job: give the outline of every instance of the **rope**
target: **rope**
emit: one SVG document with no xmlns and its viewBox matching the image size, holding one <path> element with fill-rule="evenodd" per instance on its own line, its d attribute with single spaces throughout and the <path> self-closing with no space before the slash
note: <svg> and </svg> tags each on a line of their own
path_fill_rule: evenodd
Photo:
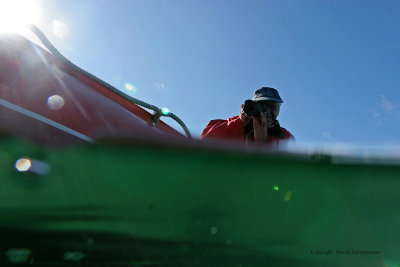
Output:
<svg viewBox="0 0 400 267">
<path fill-rule="evenodd" d="M 82 69 L 70 61 L 61 54 L 48 39 L 42 31 L 34 24 L 30 24 L 28 27 L 40 40 L 47 49 L 55 56 L 65 64 L 70 67 L 74 70 L 79 72 L 89 78 L 97 82 L 109 90 L 125 99 L 129 102 L 133 104 L 138 105 L 150 109 L 154 111 L 153 118 L 153 125 L 157 125 L 159 121 L 159 118 L 163 116 L 172 118 L 182 127 L 188 137 L 191 138 L 191 134 L 187 127 L 184 123 L 179 117 L 172 113 L 164 114 L 161 109 L 155 106 L 130 96 L 124 93 L 108 83 L 100 79 L 88 72 Z"/>
</svg>

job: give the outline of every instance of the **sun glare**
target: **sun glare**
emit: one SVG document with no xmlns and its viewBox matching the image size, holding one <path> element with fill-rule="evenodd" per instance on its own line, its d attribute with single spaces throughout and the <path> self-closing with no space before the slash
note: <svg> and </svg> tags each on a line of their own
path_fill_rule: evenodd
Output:
<svg viewBox="0 0 400 267">
<path fill-rule="evenodd" d="M 24 30 L 27 24 L 33 23 L 37 24 L 39 17 L 40 11 L 39 4 L 39 0 L 0 0 L 0 33 L 4 33 L 17 32 Z"/>
</svg>

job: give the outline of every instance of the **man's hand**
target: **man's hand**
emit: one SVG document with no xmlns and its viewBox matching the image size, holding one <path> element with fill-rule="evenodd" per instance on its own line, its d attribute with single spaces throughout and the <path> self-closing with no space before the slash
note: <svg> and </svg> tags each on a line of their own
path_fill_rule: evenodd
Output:
<svg viewBox="0 0 400 267">
<path fill-rule="evenodd" d="M 255 142 L 262 142 L 266 141 L 268 136 L 268 132 L 269 118 L 265 113 L 260 113 L 260 117 L 258 117 L 252 116 L 254 132 L 254 138 Z"/>
<path fill-rule="evenodd" d="M 239 116 L 240 119 L 242 123 L 243 127 L 245 127 L 250 123 L 252 118 L 245 113 L 243 109 L 244 108 L 244 104 L 241 105 L 241 110 Z"/>
</svg>

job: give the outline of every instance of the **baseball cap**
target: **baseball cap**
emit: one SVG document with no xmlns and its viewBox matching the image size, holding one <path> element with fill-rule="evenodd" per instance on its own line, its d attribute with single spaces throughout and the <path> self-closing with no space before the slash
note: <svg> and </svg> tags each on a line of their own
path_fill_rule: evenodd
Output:
<svg viewBox="0 0 400 267">
<path fill-rule="evenodd" d="M 255 91 L 253 98 L 253 101 L 257 102 L 258 101 L 273 101 L 281 103 L 283 103 L 283 102 L 277 90 L 273 88 L 269 87 L 263 87 Z"/>
</svg>

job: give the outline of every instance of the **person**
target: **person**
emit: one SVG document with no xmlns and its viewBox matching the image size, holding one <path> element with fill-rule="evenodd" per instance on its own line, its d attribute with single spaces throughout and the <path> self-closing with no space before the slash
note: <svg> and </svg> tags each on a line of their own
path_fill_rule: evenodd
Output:
<svg viewBox="0 0 400 267">
<path fill-rule="evenodd" d="M 274 148 L 280 149 L 280 148 L 283 143 L 287 144 L 287 141 L 294 141 L 294 136 L 287 130 L 281 127 L 277 118 L 280 111 L 280 106 L 283 102 L 277 90 L 270 87 L 263 87 L 255 91 L 253 100 L 248 100 L 243 104 L 241 106 L 240 114 L 232 117 L 226 120 L 219 119 L 210 121 L 201 134 L 201 139 L 205 140 L 212 139 L 228 139 L 240 141 L 246 143 L 259 143 L 268 144 Z M 263 111 L 258 114 L 247 114 L 244 110 L 249 110 L 248 105 L 254 104 L 262 107 Z"/>
</svg>

